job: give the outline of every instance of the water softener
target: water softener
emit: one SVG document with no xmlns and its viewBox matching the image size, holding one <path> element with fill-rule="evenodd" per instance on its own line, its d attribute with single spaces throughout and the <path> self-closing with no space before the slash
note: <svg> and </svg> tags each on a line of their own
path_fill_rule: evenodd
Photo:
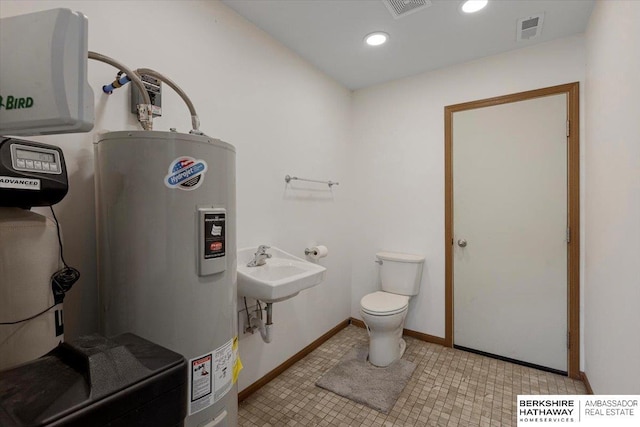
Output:
<svg viewBox="0 0 640 427">
<path fill-rule="evenodd" d="M 0 371 L 41 356 L 57 346 L 64 339 L 63 308 L 64 290 L 56 280 L 62 278 L 62 285 L 66 274 L 61 258 L 61 242 L 56 222 L 40 214 L 30 211 L 31 207 L 53 205 L 63 199 L 68 189 L 67 173 L 62 150 L 55 146 L 13 138 L 0 137 Z M 62 270 L 63 276 L 55 275 Z"/>
</svg>

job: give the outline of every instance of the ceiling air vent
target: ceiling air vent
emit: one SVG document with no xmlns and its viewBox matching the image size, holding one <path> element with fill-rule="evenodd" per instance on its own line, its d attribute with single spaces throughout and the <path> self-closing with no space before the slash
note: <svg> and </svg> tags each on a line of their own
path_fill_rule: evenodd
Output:
<svg viewBox="0 0 640 427">
<path fill-rule="evenodd" d="M 517 41 L 529 40 L 537 37 L 540 35 L 544 18 L 544 13 L 539 14 L 518 19 L 517 24 Z"/>
<path fill-rule="evenodd" d="M 397 19 L 430 7 L 433 3 L 429 0 L 382 0 L 392 15 L 393 17 Z"/>
</svg>

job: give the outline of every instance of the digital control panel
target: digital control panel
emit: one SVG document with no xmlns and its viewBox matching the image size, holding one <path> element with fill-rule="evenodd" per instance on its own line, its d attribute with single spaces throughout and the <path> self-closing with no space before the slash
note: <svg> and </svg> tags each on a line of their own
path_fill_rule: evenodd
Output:
<svg viewBox="0 0 640 427">
<path fill-rule="evenodd" d="M 15 143 L 11 145 L 11 153 L 12 165 L 15 170 L 29 172 L 55 174 L 61 174 L 62 170 L 59 152 L 47 148 L 23 145 Z"/>
<path fill-rule="evenodd" d="M 49 206 L 57 203 L 64 198 L 68 190 L 68 180 L 63 152 L 59 147 L 38 142 L 8 137 L 0 137 L 0 207 L 13 207 L 30 208 L 36 206 Z"/>
</svg>

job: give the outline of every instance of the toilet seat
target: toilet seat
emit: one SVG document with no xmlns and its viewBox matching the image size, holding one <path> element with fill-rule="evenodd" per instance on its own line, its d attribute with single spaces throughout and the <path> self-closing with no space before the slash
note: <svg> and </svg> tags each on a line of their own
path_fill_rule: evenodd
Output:
<svg viewBox="0 0 640 427">
<path fill-rule="evenodd" d="M 400 313 L 408 308 L 409 296 L 394 294 L 382 291 L 378 291 L 364 296 L 361 300 L 361 310 L 365 313 L 376 316 L 388 316 Z"/>
</svg>

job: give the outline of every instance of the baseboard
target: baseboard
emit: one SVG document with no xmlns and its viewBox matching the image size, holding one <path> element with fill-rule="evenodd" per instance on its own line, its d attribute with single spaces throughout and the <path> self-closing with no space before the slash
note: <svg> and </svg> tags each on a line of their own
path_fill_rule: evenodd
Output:
<svg viewBox="0 0 640 427">
<path fill-rule="evenodd" d="M 361 320 L 351 317 L 349 320 L 350 324 L 351 324 L 358 327 L 367 329 L 365 323 Z"/>
<path fill-rule="evenodd" d="M 304 348 L 280 365 L 255 382 L 238 393 L 238 402 L 241 402 L 262 387 L 271 381 L 290 367 L 310 353 L 337 333 L 349 325 L 349 319 L 343 321 Z"/>
<path fill-rule="evenodd" d="M 419 332 L 407 329 L 403 329 L 403 335 L 409 336 L 426 342 L 442 345 L 445 346 L 445 339 L 440 337 L 435 336 Z M 365 323 L 361 320 L 353 318 L 350 318 L 350 323 L 354 325 L 362 328 L 366 328 Z"/>
<path fill-rule="evenodd" d="M 584 384 L 586 388 L 587 392 L 587 394 L 591 395 L 595 394 L 592 389 L 588 379 L 586 373 L 582 371 L 580 371 L 580 378 Z"/>
<path fill-rule="evenodd" d="M 407 329 L 403 329 L 403 334 L 423 341 L 440 345 L 445 346 L 445 340 L 444 338 L 431 335 L 411 330 Z"/>
</svg>

